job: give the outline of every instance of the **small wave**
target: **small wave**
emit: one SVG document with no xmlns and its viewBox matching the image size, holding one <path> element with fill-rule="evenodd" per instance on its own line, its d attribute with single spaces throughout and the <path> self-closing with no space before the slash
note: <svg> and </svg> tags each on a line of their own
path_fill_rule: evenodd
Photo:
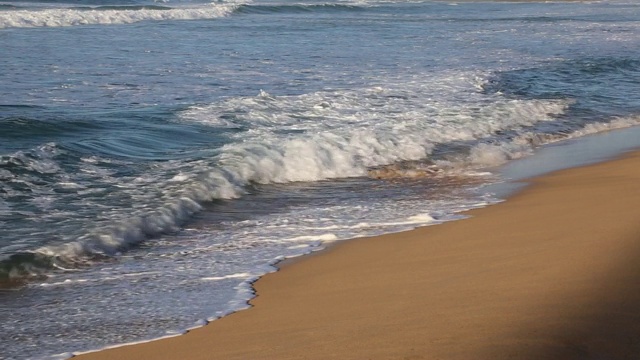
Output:
<svg viewBox="0 0 640 360">
<path fill-rule="evenodd" d="M 540 146 L 557 142 L 605 132 L 640 125 L 640 116 L 618 117 L 606 122 L 594 122 L 586 124 L 581 128 L 566 132 L 552 133 L 543 134 L 545 133 L 526 132 L 519 135 L 509 141 L 498 143 L 480 143 L 472 148 L 467 161 L 472 164 L 489 167 L 502 165 L 508 161 L 518 159 L 533 153 L 534 149 Z"/>
<path fill-rule="evenodd" d="M 608 83 L 634 98 L 635 85 L 640 76 L 640 60 L 629 58 L 601 57 L 594 58 L 588 57 L 575 60 L 554 62 L 538 67 L 512 70 L 495 73 L 483 86 L 483 90 L 487 93 L 499 93 L 509 96 L 541 98 L 553 98 L 561 96 L 570 96 L 591 101 L 599 99 L 600 94 L 592 93 L 593 84 Z M 610 98 L 604 98 L 603 102 L 611 102 Z"/>
<path fill-rule="evenodd" d="M 17 279 L 23 280 L 30 278 L 39 278 L 45 270 L 52 270 L 56 268 L 63 268 L 67 266 L 54 257 L 34 252 L 21 252 L 12 255 L 5 259 L 0 261 L 0 288 L 14 284 L 20 284 L 14 280 Z"/>
<path fill-rule="evenodd" d="M 239 5 L 231 4 L 213 4 L 207 7 L 189 8 L 170 8 L 158 6 L 109 6 L 93 8 L 50 9 L 36 10 L 20 10 L 0 12 L 0 28 L 49 27 L 57 27 L 87 25 L 104 25 L 136 23 L 142 21 L 163 21 L 209 19 L 219 18 L 229 15 L 236 10 Z"/>
<path fill-rule="evenodd" d="M 49 270 L 58 269 L 64 270 L 78 268 L 89 265 L 94 261 L 102 260 L 115 255 L 124 250 L 139 243 L 145 239 L 176 230 L 178 226 L 201 208 L 193 199 L 182 198 L 176 201 L 148 214 L 125 221 L 121 224 L 99 229 L 74 241 L 57 245 L 44 246 L 32 251 L 13 254 L 0 261 L 0 283 L 21 278 L 38 278 Z"/>
<path fill-rule="evenodd" d="M 239 7 L 235 12 L 242 14 L 260 14 L 283 13 L 293 13 L 291 14 L 299 13 L 322 12 L 328 13 L 337 12 L 345 12 L 362 11 L 366 9 L 362 6 L 347 4 L 326 3 L 324 4 L 298 4 L 276 5 L 246 4 Z"/>
<path fill-rule="evenodd" d="M 0 104 L 0 109 L 43 109 L 43 107 L 42 106 L 34 105 L 14 104 Z"/>
<path fill-rule="evenodd" d="M 614 130 L 627 128 L 640 125 L 640 116 L 630 116 L 628 117 L 622 117 L 614 119 L 609 122 L 598 122 L 590 123 L 584 126 L 584 127 L 573 132 L 568 135 L 569 138 L 576 138 L 580 137 Z"/>
<path fill-rule="evenodd" d="M 4 117 L 0 116 L 0 141 L 6 142 L 18 139 L 24 141 L 30 138 L 37 139 L 49 138 L 56 135 L 82 132 L 95 130 L 100 127 L 95 123 L 87 121 L 66 119 L 52 116 L 45 120 L 26 116 L 20 116 Z M 32 108 L 24 107 L 23 112 Z M 5 109 L 12 110 L 7 107 Z"/>
</svg>

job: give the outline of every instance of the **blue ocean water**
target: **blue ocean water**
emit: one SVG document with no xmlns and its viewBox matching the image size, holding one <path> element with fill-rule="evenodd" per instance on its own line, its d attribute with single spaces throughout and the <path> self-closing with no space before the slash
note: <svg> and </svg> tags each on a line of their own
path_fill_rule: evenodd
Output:
<svg viewBox="0 0 640 360">
<path fill-rule="evenodd" d="M 81 0 L 65 1 L 0 1 L 0 359 L 68 357 L 74 352 L 176 334 L 242 308 L 252 295 L 250 284 L 281 258 L 308 253 L 332 241 L 396 231 L 458 218 L 460 211 L 499 201 L 481 186 L 502 181 L 491 168 L 528 155 L 543 144 L 640 124 L 640 5 L 630 1 L 556 2 L 473 2 L 364 0 L 314 1 Z"/>
</svg>

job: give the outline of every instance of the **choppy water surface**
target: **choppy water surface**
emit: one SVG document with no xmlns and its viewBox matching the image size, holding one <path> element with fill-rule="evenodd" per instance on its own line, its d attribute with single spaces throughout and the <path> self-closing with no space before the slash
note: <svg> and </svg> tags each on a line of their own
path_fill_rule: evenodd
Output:
<svg viewBox="0 0 640 360">
<path fill-rule="evenodd" d="M 276 260 L 310 252 L 326 242 L 402 230 L 457 218 L 460 211 L 498 201 L 479 186 L 502 180 L 484 169 L 527 155 L 543 144 L 640 123 L 640 5 L 621 1 L 554 3 L 474 3 L 366 1 L 111 1 L 89 0 L 67 4 L 56 1 L 6 1 L 0 3 L 0 288 L 0 359 L 44 358 L 177 333 L 243 307 L 251 296 L 250 282 L 270 270 Z"/>
</svg>

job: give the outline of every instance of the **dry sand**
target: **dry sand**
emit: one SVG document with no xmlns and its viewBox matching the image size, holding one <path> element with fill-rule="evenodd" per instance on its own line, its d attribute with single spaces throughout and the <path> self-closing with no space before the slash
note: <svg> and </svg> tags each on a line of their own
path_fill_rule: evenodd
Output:
<svg viewBox="0 0 640 360">
<path fill-rule="evenodd" d="M 266 276 L 255 284 L 258 296 L 251 302 L 254 306 L 179 337 L 79 356 L 78 360 L 103 359 L 497 359 L 640 359 L 640 153 L 633 153 L 621 159 L 591 166 L 566 170 L 533 180 L 533 185 L 503 203 L 470 212 L 470 218 L 402 233 L 354 240 L 338 244 L 325 251 L 284 265 L 280 271 Z"/>
</svg>

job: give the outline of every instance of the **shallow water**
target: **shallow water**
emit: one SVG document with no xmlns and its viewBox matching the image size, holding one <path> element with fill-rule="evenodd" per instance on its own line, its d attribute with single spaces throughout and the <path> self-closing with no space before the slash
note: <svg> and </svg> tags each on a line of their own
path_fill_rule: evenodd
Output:
<svg viewBox="0 0 640 360">
<path fill-rule="evenodd" d="M 106 1 L 89 0 L 67 4 L 54 1 L 16 1 L 0 3 L 0 285 L 0 358 L 40 358 L 173 334 L 246 306 L 252 280 L 273 269 L 273 261 L 319 249 L 324 242 L 391 232 L 458 218 L 458 212 L 499 201 L 487 185 L 504 179 L 485 170 L 526 156 L 542 145 L 640 123 L 639 5 L 621 1 L 581 3 L 473 3 L 365 1 L 292 2 Z"/>
</svg>

